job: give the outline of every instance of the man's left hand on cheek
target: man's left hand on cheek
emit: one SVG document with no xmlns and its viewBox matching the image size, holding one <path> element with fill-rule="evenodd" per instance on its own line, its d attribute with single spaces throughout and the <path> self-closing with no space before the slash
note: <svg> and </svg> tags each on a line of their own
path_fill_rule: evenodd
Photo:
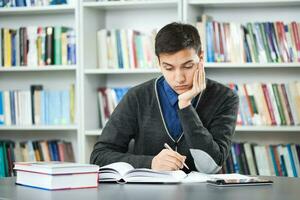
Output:
<svg viewBox="0 0 300 200">
<path fill-rule="evenodd" d="M 193 79 L 193 87 L 189 90 L 183 93 L 178 96 L 178 103 L 179 109 L 182 109 L 190 105 L 193 98 L 196 96 L 206 88 L 205 73 L 204 69 L 203 64 L 201 61 L 198 65 L 197 69 L 194 74 Z"/>
</svg>

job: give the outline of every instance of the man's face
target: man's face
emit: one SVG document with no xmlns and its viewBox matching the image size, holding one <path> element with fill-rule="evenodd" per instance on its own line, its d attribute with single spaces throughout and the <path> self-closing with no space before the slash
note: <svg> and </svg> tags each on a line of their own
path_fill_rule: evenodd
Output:
<svg viewBox="0 0 300 200">
<path fill-rule="evenodd" d="M 161 71 L 164 77 L 167 82 L 176 93 L 180 95 L 181 94 L 191 89 L 193 85 L 193 77 L 195 72 L 199 65 L 199 62 L 203 62 L 201 58 L 200 60 L 200 55 L 197 55 L 194 49 L 183 49 L 173 54 L 169 54 L 163 53 L 159 55 L 159 62 Z"/>
</svg>

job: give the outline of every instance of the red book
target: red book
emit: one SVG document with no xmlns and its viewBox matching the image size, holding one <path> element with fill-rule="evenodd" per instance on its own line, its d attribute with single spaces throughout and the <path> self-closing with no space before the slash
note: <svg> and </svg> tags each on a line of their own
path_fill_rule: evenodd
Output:
<svg viewBox="0 0 300 200">
<path fill-rule="evenodd" d="M 291 25 L 292 25 L 292 29 L 295 41 L 296 51 L 297 49 L 297 54 L 298 62 L 300 62 L 300 41 L 299 34 L 297 26 L 297 23 L 296 22 L 292 22 Z"/>
<path fill-rule="evenodd" d="M 246 84 L 243 84 L 243 87 L 246 98 L 248 105 L 250 113 L 252 117 L 254 116 L 254 112 L 252 106 L 251 105 L 251 101 L 246 88 Z"/>
<path fill-rule="evenodd" d="M 262 84 L 262 87 L 263 91 L 266 101 L 270 116 L 271 120 L 271 124 L 274 125 L 276 125 L 276 122 L 273 108 L 271 102 L 270 96 L 268 91 L 267 88 L 266 84 Z"/>
<path fill-rule="evenodd" d="M 271 145 L 273 146 L 269 147 L 273 149 L 273 151 L 274 155 L 276 164 L 278 170 L 279 176 L 283 176 L 282 170 L 280 165 L 280 161 L 279 157 L 280 157 L 278 154 L 278 152 L 276 146 Z"/>
</svg>

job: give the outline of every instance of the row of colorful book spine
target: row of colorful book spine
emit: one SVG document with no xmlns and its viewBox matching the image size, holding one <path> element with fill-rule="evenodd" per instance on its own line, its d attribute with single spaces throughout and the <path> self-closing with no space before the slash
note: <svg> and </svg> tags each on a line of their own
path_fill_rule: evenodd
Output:
<svg viewBox="0 0 300 200">
<path fill-rule="evenodd" d="M 157 61 L 156 57 L 154 53 L 154 39 L 157 31 L 154 31 L 147 33 L 141 31 L 133 30 L 118 29 L 114 30 L 101 29 L 97 33 L 98 68 L 104 69 L 125 69 L 148 68 L 153 68 L 157 66 Z"/>
<path fill-rule="evenodd" d="M 60 140 L 44 140 L 16 142 L 8 140 L 0 140 L 0 178 L 5 177 L 14 176 L 15 172 L 13 171 L 14 163 L 17 162 L 25 162 L 46 161 L 54 161 L 71 162 L 75 162 L 73 147 L 71 142 Z"/>
<path fill-rule="evenodd" d="M 223 173 L 239 173 L 249 175 L 278 176 L 300 177 L 300 144 L 287 144 L 267 145 L 255 144 L 245 142 L 247 143 L 235 143 L 231 146 L 231 150 L 229 155 L 220 172 Z"/>
<path fill-rule="evenodd" d="M 21 27 L 18 29 L 5 28 L 1 28 L 0 37 L 1 38 L 0 45 L 0 52 L 1 62 L 0 66 L 4 67 L 27 66 L 32 67 L 50 65 L 76 65 L 76 37 L 74 29 L 67 27 L 58 26 L 52 27 L 51 26 L 45 27 L 41 27 L 29 26 L 27 27 Z"/>
<path fill-rule="evenodd" d="M 239 103 L 239 110 L 237 122 L 237 125 L 270 125 L 274 126 L 283 125 L 300 125 L 300 100 L 299 102 L 300 94 L 300 82 L 296 81 L 289 83 L 264 83 L 242 84 L 236 84 L 232 83 L 228 85 L 233 91 L 239 95 L 240 102 Z"/>
<path fill-rule="evenodd" d="M 15 125 L 67 125 L 74 124 L 75 120 L 75 89 L 73 84 L 68 90 L 44 90 L 42 85 L 32 85 L 31 90 L 25 91 L 20 90 L 2 91 L 0 89 L 0 125 L 8 125 L 6 126 Z"/>
<path fill-rule="evenodd" d="M 127 92 L 129 88 L 108 88 L 100 87 L 102 88 L 98 88 L 98 101 L 99 109 L 100 123 L 100 127 L 104 127 L 104 126 L 108 120 L 114 110 L 123 97 Z"/>
<path fill-rule="evenodd" d="M 4 8 L 11 7 L 34 7 L 41 6 L 58 5 L 69 4 L 73 1 L 71 0 L 0 0 L 0 7 L 6 7 Z"/>
<path fill-rule="evenodd" d="M 289 23 L 285 23 L 281 21 L 269 22 L 251 22 L 243 24 L 232 22 L 219 22 L 212 20 L 212 18 L 208 16 L 202 16 L 203 20 L 197 23 L 197 26 L 201 36 L 205 35 L 206 49 L 206 62 L 221 62 L 244 63 L 285 63 L 300 62 L 300 23 L 293 21 Z"/>
</svg>

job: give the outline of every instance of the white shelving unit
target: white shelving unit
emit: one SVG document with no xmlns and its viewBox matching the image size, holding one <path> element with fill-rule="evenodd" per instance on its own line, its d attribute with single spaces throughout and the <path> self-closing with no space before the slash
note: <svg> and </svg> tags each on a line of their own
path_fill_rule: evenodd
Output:
<svg viewBox="0 0 300 200">
<path fill-rule="evenodd" d="M 123 87 L 132 86 L 160 75 L 159 68 L 134 70 L 112 69 L 105 70 L 97 68 L 97 61 L 96 32 L 101 29 L 133 29 L 146 31 L 160 28 L 166 24 L 175 21 L 183 21 L 195 25 L 198 16 L 205 14 L 212 16 L 214 20 L 228 22 L 247 22 L 280 21 L 289 22 L 294 20 L 299 22 L 300 16 L 300 0 L 250 0 L 246 1 L 236 0 L 168 0 L 105 2 L 101 2 L 81 0 L 72 5 L 26 8 L 0 8 L 0 15 L 1 27 L 17 28 L 21 26 L 38 25 L 63 25 L 75 27 L 77 38 L 77 65 L 71 66 L 24 67 L 16 68 L 0 68 L 0 89 L 28 89 L 30 84 L 43 84 L 45 88 L 56 89 L 67 87 L 72 83 L 76 83 L 76 124 L 65 126 L 4 126 L 0 127 L 0 139 L 11 139 L 18 141 L 33 139 L 65 139 L 73 142 L 77 162 L 89 162 L 90 154 L 95 143 L 102 130 L 99 124 L 99 117 L 97 93 L 97 87 Z M 205 63 L 207 77 L 225 83 L 232 82 L 241 83 L 264 82 L 288 82 L 300 79 L 300 63 L 271 63 L 257 64 L 249 63 L 245 64 L 237 63 Z M 235 141 L 252 141 L 260 143 L 269 143 L 276 142 L 280 143 L 291 142 L 300 143 L 300 126 L 245 126 L 236 128 Z"/>
<path fill-rule="evenodd" d="M 204 14 L 212 16 L 213 20 L 221 22 L 234 22 L 243 23 L 252 22 L 281 21 L 288 22 L 295 21 L 299 22 L 300 14 L 298 11 L 300 7 L 300 0 L 250 0 L 246 1 L 232 0 L 187 0 L 183 2 L 183 21 L 196 25 L 197 18 Z M 205 63 L 206 73 L 208 77 L 223 83 L 235 82 L 236 83 L 271 82 L 279 83 L 300 80 L 300 63 L 248 63 L 244 64 L 238 63 Z M 283 143 L 287 142 L 292 143 L 300 143 L 300 126 L 295 126 L 237 126 L 234 140 L 239 141 L 250 141 L 258 143 Z"/>
<path fill-rule="evenodd" d="M 182 17 L 182 0 L 154 0 L 152 1 L 109 2 L 81 1 L 81 27 L 82 33 L 81 38 L 82 46 L 81 53 L 83 64 L 84 73 L 82 74 L 83 90 L 82 100 L 83 116 L 82 121 L 83 125 L 84 141 L 83 141 L 85 156 L 84 161 L 88 161 L 94 144 L 95 144 L 97 136 L 101 133 L 99 122 L 97 91 L 97 87 L 121 87 L 132 86 L 158 76 L 160 73 L 158 69 L 119 70 L 101 70 L 97 68 L 97 63 L 96 34 L 99 29 L 130 29 L 148 31 L 161 28 L 164 25 L 173 21 L 181 21 Z"/>
<path fill-rule="evenodd" d="M 79 117 L 79 108 L 80 63 L 79 50 L 78 46 L 79 42 L 79 3 L 72 5 L 57 5 L 42 7 L 29 7 L 7 8 L 0 8 L 0 28 L 4 27 L 17 29 L 23 26 L 65 26 L 74 28 L 77 39 L 76 43 L 77 45 L 77 65 L 55 66 L 40 66 L 36 67 L 28 66 L 6 68 L 0 67 L 0 90 L 30 90 L 30 85 L 36 84 L 40 84 L 44 86 L 44 89 L 53 89 L 58 90 L 65 89 L 69 89 L 71 84 L 75 84 L 75 107 L 76 113 L 75 120 L 75 124 L 70 125 L 40 126 L 33 125 L 29 126 L 19 126 L 15 125 L 9 126 L 0 126 L 0 139 L 9 139 L 17 142 L 29 140 L 45 140 L 60 139 L 72 142 L 76 161 L 82 161 L 82 151 L 80 151 L 80 141 L 81 141 Z"/>
</svg>

